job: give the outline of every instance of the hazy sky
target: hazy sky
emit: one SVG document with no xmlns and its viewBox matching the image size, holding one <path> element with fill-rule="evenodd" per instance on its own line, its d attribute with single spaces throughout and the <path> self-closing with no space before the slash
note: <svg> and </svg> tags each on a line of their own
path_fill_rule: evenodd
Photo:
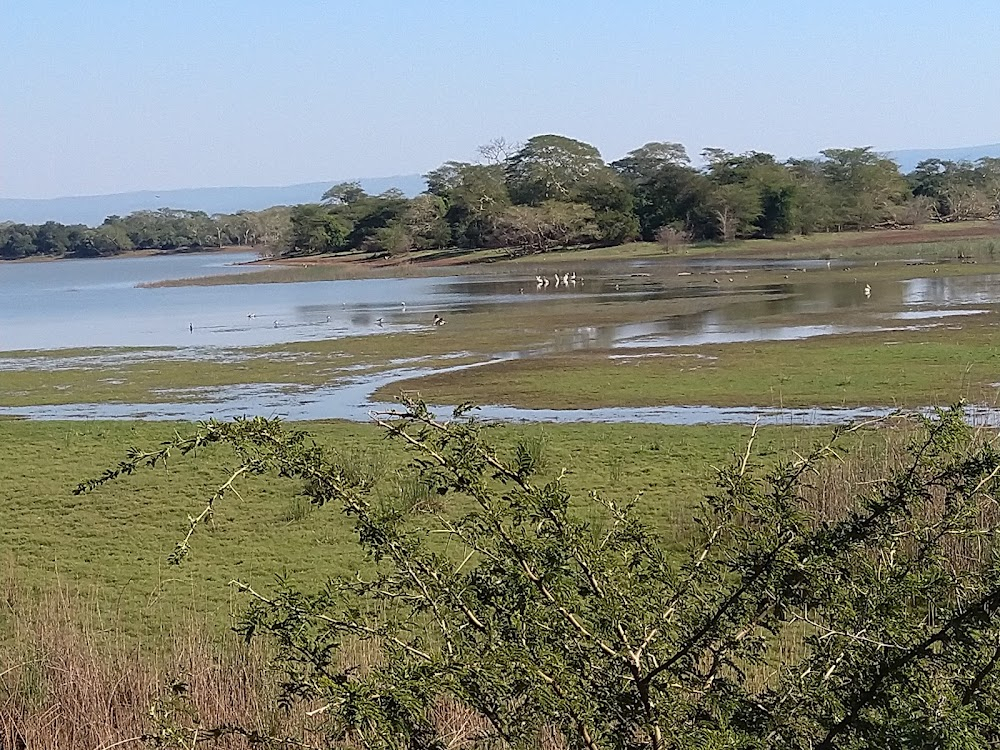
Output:
<svg viewBox="0 0 1000 750">
<path fill-rule="evenodd" d="M 1000 141 L 1000 17 L 995 0 L 841 0 L 507 0 L 381 0 L 377 2 L 317 0 L 0 0 L 0 197 L 34 197 L 219 185 L 276 185 L 339 178 L 424 172 L 449 159 L 473 160 L 476 146 L 500 135 L 516 142 L 539 133 L 561 133 L 595 144 L 609 161 L 650 140 L 682 141 L 693 154 L 708 146 L 806 156 L 830 146 L 872 145 L 879 149 L 973 145 Z"/>
</svg>

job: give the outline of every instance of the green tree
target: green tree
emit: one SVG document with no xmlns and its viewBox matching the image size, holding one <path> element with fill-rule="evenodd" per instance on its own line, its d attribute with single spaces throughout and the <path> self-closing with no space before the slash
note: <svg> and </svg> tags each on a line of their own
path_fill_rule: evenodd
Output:
<svg viewBox="0 0 1000 750">
<path fill-rule="evenodd" d="M 69 250 L 71 228 L 53 221 L 49 221 L 38 227 L 35 233 L 34 243 L 38 253 L 48 255 L 63 255 Z"/>
<path fill-rule="evenodd" d="M 666 167 L 682 167 L 690 164 L 690 159 L 683 144 L 668 142 L 649 142 L 637 149 L 630 151 L 625 157 L 612 163 L 611 167 L 627 181 L 636 185 L 647 183 L 662 169 Z"/>
<path fill-rule="evenodd" d="M 334 205 L 352 205 L 369 196 L 357 181 L 338 183 L 327 190 L 321 198 L 322 202 Z"/>
<path fill-rule="evenodd" d="M 496 218 L 495 234 L 497 241 L 513 255 L 546 252 L 558 247 L 593 244 L 600 237 L 600 230 L 596 222 L 593 209 L 583 204 L 558 201 L 548 201 L 538 206 L 524 205 L 510 206 Z"/>
<path fill-rule="evenodd" d="M 824 159 L 821 164 L 824 175 L 828 181 L 834 198 L 834 211 L 838 227 L 865 229 L 892 220 L 897 209 L 910 195 L 908 187 L 900 174 L 896 163 L 875 153 L 869 146 L 849 149 L 827 149 L 822 152 Z"/>
<path fill-rule="evenodd" d="M 819 160 L 800 160 L 792 159 L 785 163 L 795 188 L 793 195 L 793 209 L 791 213 L 793 220 L 792 231 L 804 234 L 830 230 L 836 226 L 833 208 L 833 196 Z"/>
<path fill-rule="evenodd" d="M 346 513 L 370 562 L 364 574 L 305 593 L 284 579 L 270 592 L 239 585 L 252 601 L 241 632 L 270 640 L 285 674 L 284 698 L 321 716 L 330 744 L 390 750 L 450 747 L 458 738 L 445 736 L 433 717 L 442 699 L 460 703 L 491 728 L 491 738 L 510 748 L 533 748 L 543 728 L 569 748 L 635 750 L 814 748 L 824 750 L 995 747 L 1000 737 L 995 717 L 1000 707 L 1000 575 L 994 529 L 1000 468 L 997 438 L 968 428 L 959 409 L 914 419 L 880 474 L 858 482 L 858 495 L 831 496 L 845 481 L 836 464 L 879 423 L 840 428 L 832 440 L 777 461 L 767 473 L 755 466 L 753 443 L 724 470 L 698 518 L 698 538 L 678 565 L 629 504 L 594 493 L 584 509 L 572 500 L 559 478 L 540 477 L 536 455 L 523 443 L 508 451 L 490 444 L 486 429 L 462 408 L 442 422 L 420 404 L 409 403 L 402 412 L 378 417 L 387 434 L 413 449 L 415 480 L 434 496 L 457 499 L 452 512 L 423 517 L 380 491 L 378 477 L 327 455 L 302 432 L 262 418 L 209 424 L 152 452 L 134 451 L 116 468 L 77 488 L 80 493 L 178 453 L 222 445 L 236 452 L 234 471 L 196 517 L 172 556 L 175 563 L 191 553 L 192 538 L 229 494 L 238 476 L 273 472 L 300 480 L 312 503 Z M 376 657 L 363 665 L 349 658 L 343 647 L 360 642 Z"/>
<path fill-rule="evenodd" d="M 506 183 L 503 166 L 494 164 L 486 165 L 455 162 L 448 162 L 427 175 L 428 191 L 444 200 L 446 208 L 445 218 L 450 228 L 451 242 L 461 247 L 487 247 L 495 243 L 494 231 L 497 219 L 511 203 Z"/>
<path fill-rule="evenodd" d="M 33 227 L 21 224 L 9 224 L 3 228 L 2 234 L 0 234 L 0 257 L 9 260 L 20 259 L 34 255 L 37 251 L 35 243 L 35 231 Z"/>
<path fill-rule="evenodd" d="M 328 208 L 317 204 L 305 204 L 292 209 L 290 217 L 290 237 L 292 253 L 310 254 L 336 252 L 343 249 L 351 228 L 343 219 Z"/>
<path fill-rule="evenodd" d="M 410 200 L 402 216 L 401 224 L 416 249 L 432 249 L 447 246 L 451 239 L 451 231 L 446 219 L 447 205 L 444 199 L 436 195 L 428 193 Z"/>
<path fill-rule="evenodd" d="M 717 238 L 723 241 L 731 241 L 740 236 L 752 234 L 761 215 L 761 207 L 760 192 L 751 185 L 731 183 L 718 186 L 709 194 L 706 206 L 715 224 Z"/>
<path fill-rule="evenodd" d="M 634 240 L 639 236 L 640 228 L 635 209 L 635 199 L 633 191 L 614 173 L 602 170 L 592 178 L 586 180 L 575 191 L 576 202 L 589 206 L 594 215 L 594 221 L 598 230 L 597 242 L 607 245 L 615 245 Z"/>
<path fill-rule="evenodd" d="M 511 198 L 515 203 L 538 205 L 548 200 L 569 200 L 574 190 L 587 179 L 592 179 L 600 173 L 609 170 L 597 148 L 589 144 L 559 135 L 540 135 L 532 138 L 506 162 L 506 181 Z"/>
</svg>

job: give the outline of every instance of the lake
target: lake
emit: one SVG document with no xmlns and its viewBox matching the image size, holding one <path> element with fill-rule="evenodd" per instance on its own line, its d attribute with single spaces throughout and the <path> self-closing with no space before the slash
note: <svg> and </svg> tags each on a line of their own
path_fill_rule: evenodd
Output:
<svg viewBox="0 0 1000 750">
<path fill-rule="evenodd" d="M 763 340 L 789 340 L 856 331 L 893 330 L 943 325 L 956 317 L 987 315 L 1000 300 L 998 278 L 989 275 L 922 278 L 880 284 L 868 295 L 856 272 L 831 266 L 827 261 L 729 261 L 702 259 L 588 264 L 576 280 L 568 283 L 539 267 L 472 275 L 213 286 L 145 287 L 158 281 L 252 271 L 250 254 L 213 253 L 51 262 L 0 264 L 0 351 L 37 350 L 37 356 L 0 357 L 0 370 L 50 367 L 46 351 L 73 348 L 131 347 L 138 351 L 100 357 L 76 366 L 113 365 L 115 357 L 210 356 L 228 349 L 422 329 L 430 325 L 433 315 L 484 309 L 501 319 L 508 305 L 597 304 L 660 299 L 708 299 L 708 310 L 624 325 L 586 326 L 555 332 L 545 351 L 662 347 Z M 372 405 L 368 397 L 379 385 L 420 372 L 405 364 L 396 369 L 320 389 L 291 389 L 267 384 L 206 390 L 169 404 L 88 404 L 2 409 L 0 413 L 38 418 L 201 418 L 258 412 L 298 419 L 332 418 L 365 419 Z M 750 421 L 836 421 L 846 415 L 838 410 L 739 410 L 695 406 L 658 409 L 561 410 L 557 413 L 494 407 L 484 413 L 500 419 L 693 422 Z M 733 285 L 743 272 L 773 270 L 767 283 Z M 822 282 L 803 283 L 805 270 L 829 273 Z M 500 353 L 497 358 L 537 355 L 534 351 Z M 859 412 L 862 417 L 885 410 Z"/>
</svg>

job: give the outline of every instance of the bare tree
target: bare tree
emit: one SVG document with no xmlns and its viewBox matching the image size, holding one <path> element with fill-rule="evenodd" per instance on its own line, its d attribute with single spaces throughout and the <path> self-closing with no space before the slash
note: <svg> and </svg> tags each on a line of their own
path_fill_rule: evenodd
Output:
<svg viewBox="0 0 1000 750">
<path fill-rule="evenodd" d="M 487 144 L 479 146 L 477 151 L 481 158 L 486 164 L 495 165 L 504 163 L 521 148 L 521 144 L 512 142 L 503 137 L 498 137 L 493 139 Z"/>
</svg>

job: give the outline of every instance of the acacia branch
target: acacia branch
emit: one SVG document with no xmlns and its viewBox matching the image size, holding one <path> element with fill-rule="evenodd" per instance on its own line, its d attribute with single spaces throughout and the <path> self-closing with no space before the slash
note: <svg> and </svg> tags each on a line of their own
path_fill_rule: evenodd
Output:
<svg viewBox="0 0 1000 750">
<path fill-rule="evenodd" d="M 434 661 L 432 657 L 396 636 L 388 634 L 375 628 L 357 623 L 340 620 L 321 613 L 312 612 L 293 605 L 283 605 L 301 617 L 311 618 L 328 624 L 339 630 L 365 635 L 370 637 L 385 638 L 412 655 L 428 662 Z M 255 590 L 249 585 L 239 581 L 233 580 L 230 584 L 273 609 L 278 609 L 279 605 L 276 601 L 264 596 Z"/>
<path fill-rule="evenodd" d="M 713 630 L 732 606 L 739 602 L 762 576 L 771 569 L 771 565 L 782 550 L 790 544 L 795 537 L 790 533 L 784 541 L 780 543 L 756 565 L 751 575 L 747 576 L 742 583 L 717 609 L 712 615 L 677 651 L 674 655 L 654 668 L 643 678 L 643 682 L 648 684 L 661 673 L 669 669 L 693 650 L 705 635 Z"/>
<path fill-rule="evenodd" d="M 816 750 L 833 750 L 836 738 L 853 727 L 862 711 L 882 693 L 883 685 L 907 666 L 927 656 L 935 645 L 946 641 L 951 633 L 969 621 L 984 616 L 1000 602 L 1000 590 L 992 590 L 972 606 L 952 617 L 938 630 L 900 655 L 883 663 L 876 672 L 870 684 L 852 702 L 848 713 L 829 730 L 821 743 L 816 746 Z"/>
</svg>

